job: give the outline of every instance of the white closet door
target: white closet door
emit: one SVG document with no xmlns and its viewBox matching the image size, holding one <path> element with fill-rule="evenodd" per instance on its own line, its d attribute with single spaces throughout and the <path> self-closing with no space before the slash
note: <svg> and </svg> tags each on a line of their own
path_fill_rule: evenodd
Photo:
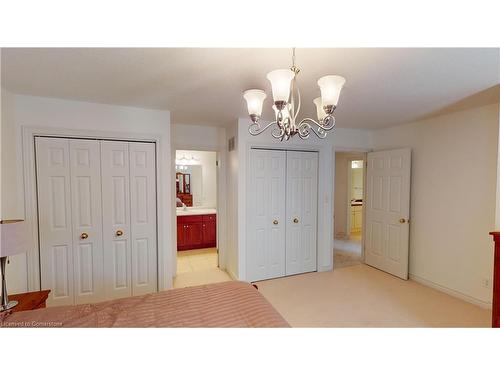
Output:
<svg viewBox="0 0 500 375">
<path fill-rule="evenodd" d="M 131 286 L 131 242 L 130 221 L 129 146 L 129 142 L 101 141 L 102 200 L 103 239 L 104 257 L 104 282 L 106 299 L 112 299 L 130 296 L 132 291 Z"/>
<path fill-rule="evenodd" d="M 73 240 L 71 218 L 70 164 L 69 143 L 68 139 L 50 138 L 40 138 L 35 138 L 36 155 L 38 198 L 40 249 L 41 288 L 51 290 L 47 304 L 51 306 L 74 304 L 73 271 Z"/>
<path fill-rule="evenodd" d="M 132 142 L 129 145 L 130 167 L 131 228 L 132 268 L 132 295 L 138 295 L 157 291 L 157 248 L 156 201 L 156 170 L 155 145 L 151 143 L 144 143 Z"/>
<path fill-rule="evenodd" d="M 287 176 L 286 199 L 286 275 L 316 271 L 317 267 L 317 208 L 318 154 L 314 152 L 287 151 Z"/>
<path fill-rule="evenodd" d="M 409 237 L 410 193 L 411 169 L 411 149 L 398 149 L 396 150 L 381 151 L 368 153 L 366 200 L 366 229 L 365 252 L 365 263 L 404 279 L 408 279 Z"/>
<path fill-rule="evenodd" d="M 250 217 L 250 224 L 248 233 L 247 266 L 247 280 L 253 281 L 285 276 L 285 207 L 286 155 L 285 151 L 265 150 L 253 149 L 251 153 L 250 178 L 250 199 L 249 203 Z"/>
<path fill-rule="evenodd" d="M 100 154 L 99 140 L 69 140 L 70 156 L 70 174 L 71 178 L 72 210 L 74 277 L 75 303 L 78 304 L 96 302 L 104 299 L 103 282 L 103 261 L 102 228 Z"/>
</svg>

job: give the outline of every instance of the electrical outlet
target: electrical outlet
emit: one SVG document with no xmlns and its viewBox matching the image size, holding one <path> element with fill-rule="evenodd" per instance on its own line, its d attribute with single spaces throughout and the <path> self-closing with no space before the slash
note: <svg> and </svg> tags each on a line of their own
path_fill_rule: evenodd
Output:
<svg viewBox="0 0 500 375">
<path fill-rule="evenodd" d="M 491 283 L 491 280 L 488 278 L 483 278 L 482 281 L 482 286 L 485 288 L 489 288 Z"/>
</svg>

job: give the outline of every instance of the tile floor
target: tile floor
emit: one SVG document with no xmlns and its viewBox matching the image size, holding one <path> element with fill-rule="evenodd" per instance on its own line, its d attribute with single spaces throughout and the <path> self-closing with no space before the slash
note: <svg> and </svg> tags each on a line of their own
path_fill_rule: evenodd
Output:
<svg viewBox="0 0 500 375">
<path fill-rule="evenodd" d="M 231 277 L 224 271 L 220 270 L 217 266 L 217 248 L 211 248 L 209 249 L 204 249 L 180 251 L 177 254 L 177 275 L 174 279 L 174 288 L 192 286 L 232 280 Z"/>
</svg>

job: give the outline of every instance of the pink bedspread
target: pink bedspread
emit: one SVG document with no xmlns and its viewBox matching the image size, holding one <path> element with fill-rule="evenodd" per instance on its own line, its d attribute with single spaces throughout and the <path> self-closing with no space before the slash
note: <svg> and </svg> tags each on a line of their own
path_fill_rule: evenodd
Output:
<svg viewBox="0 0 500 375">
<path fill-rule="evenodd" d="M 56 307 L 13 313 L 0 318 L 0 326 L 7 327 L 290 327 L 284 319 L 273 307 L 251 284 L 235 281 L 226 282 L 171 290 L 142 296 L 132 297 L 99 303 L 73 306 Z"/>
</svg>

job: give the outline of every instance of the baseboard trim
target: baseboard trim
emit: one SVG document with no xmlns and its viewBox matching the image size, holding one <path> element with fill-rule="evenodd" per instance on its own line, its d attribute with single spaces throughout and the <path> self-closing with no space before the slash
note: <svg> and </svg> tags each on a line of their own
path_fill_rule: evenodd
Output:
<svg viewBox="0 0 500 375">
<path fill-rule="evenodd" d="M 225 271 L 227 272 L 230 277 L 234 280 L 238 280 L 238 279 L 231 270 L 227 269 Z"/>
<path fill-rule="evenodd" d="M 480 300 L 476 298 L 460 292 L 438 284 L 426 279 L 413 274 L 409 274 L 409 279 L 410 279 L 421 284 L 440 291 L 447 294 L 460 299 L 478 306 L 484 309 L 492 309 L 492 303 Z"/>
</svg>

